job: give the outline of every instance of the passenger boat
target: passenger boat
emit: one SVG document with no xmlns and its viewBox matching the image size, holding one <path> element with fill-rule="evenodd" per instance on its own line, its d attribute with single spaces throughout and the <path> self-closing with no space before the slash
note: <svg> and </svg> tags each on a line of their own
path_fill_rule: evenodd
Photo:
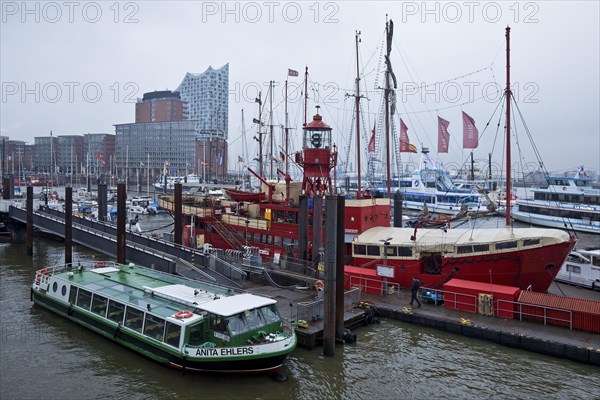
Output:
<svg viewBox="0 0 600 400">
<path fill-rule="evenodd" d="M 583 168 L 580 168 L 573 177 L 564 177 L 550 176 L 546 178 L 548 184 L 544 186 L 537 186 L 532 188 L 533 198 L 521 198 L 517 200 L 512 213 L 514 219 L 531 224 L 579 231 L 583 232 L 600 234 L 600 189 L 592 188 L 593 179 L 587 175 Z"/>
<path fill-rule="evenodd" d="M 566 259 L 555 279 L 557 281 L 592 289 L 600 290 L 600 248 L 595 249 L 573 250 Z"/>
<path fill-rule="evenodd" d="M 297 339 L 292 326 L 279 315 L 274 299 L 247 293 L 236 293 L 231 289 L 214 286 L 134 265 L 97 262 L 86 264 L 75 264 L 41 269 L 36 272 L 31 291 L 31 298 L 37 304 L 156 361 L 176 369 L 194 371 L 237 372 L 251 373 L 275 371 L 280 368 L 289 354 L 296 347 Z"/>
<path fill-rule="evenodd" d="M 458 187 L 445 169 L 438 166 L 430 157 L 428 148 L 422 147 L 420 166 L 412 175 L 392 180 L 392 193 L 399 189 L 403 196 L 403 207 L 410 210 L 423 211 L 425 205 L 431 213 L 454 215 L 460 212 L 466 206 L 468 212 L 478 212 L 486 210 L 487 204 L 475 188 Z M 377 193 L 385 193 L 387 189 L 378 186 Z"/>
</svg>

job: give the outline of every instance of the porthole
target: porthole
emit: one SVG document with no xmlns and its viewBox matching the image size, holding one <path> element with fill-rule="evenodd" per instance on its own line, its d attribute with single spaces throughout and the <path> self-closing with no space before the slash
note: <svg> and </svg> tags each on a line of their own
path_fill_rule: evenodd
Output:
<svg viewBox="0 0 600 400">
<path fill-rule="evenodd" d="M 67 291 L 66 285 L 63 285 L 61 289 L 61 292 L 62 296 L 65 296 Z"/>
<path fill-rule="evenodd" d="M 53 285 L 52 290 L 53 288 L 53 292 L 56 292 L 58 287 L 58 286 L 57 282 L 54 282 Z"/>
</svg>

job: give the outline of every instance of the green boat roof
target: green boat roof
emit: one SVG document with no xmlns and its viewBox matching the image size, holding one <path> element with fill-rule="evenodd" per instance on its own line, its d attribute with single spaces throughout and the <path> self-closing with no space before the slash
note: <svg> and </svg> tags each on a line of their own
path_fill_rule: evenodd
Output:
<svg viewBox="0 0 600 400">
<path fill-rule="evenodd" d="M 253 295 L 248 293 L 240 294 L 229 288 L 225 288 L 164 273 L 135 265 L 125 265 L 109 263 L 109 266 L 91 269 L 75 267 L 53 274 L 56 278 L 61 279 L 93 292 L 142 309 L 150 310 L 155 314 L 165 317 L 173 316 L 177 311 L 188 309 L 198 312 L 205 311 L 218 315 L 227 316 L 266 305 L 275 304 L 275 300 L 265 297 Z"/>
</svg>

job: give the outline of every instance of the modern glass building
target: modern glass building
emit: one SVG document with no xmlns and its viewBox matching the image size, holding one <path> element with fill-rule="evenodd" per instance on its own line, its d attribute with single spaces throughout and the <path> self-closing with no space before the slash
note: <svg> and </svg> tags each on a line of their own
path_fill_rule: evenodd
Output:
<svg viewBox="0 0 600 400">
<path fill-rule="evenodd" d="M 198 139 L 206 141 L 217 139 L 222 139 L 227 140 L 228 136 L 228 102 L 229 80 L 229 63 L 218 69 L 210 67 L 203 73 L 187 73 L 177 90 L 180 94 L 182 100 L 186 101 L 188 105 L 188 119 L 196 121 L 196 128 L 198 132 Z"/>
<path fill-rule="evenodd" d="M 121 124 L 115 125 L 116 131 L 116 145 L 115 153 L 118 177 L 121 178 L 125 176 L 133 177 L 140 173 L 143 175 L 149 171 L 150 175 L 155 178 L 161 175 L 165 166 L 169 175 L 185 175 L 186 171 L 190 172 L 194 169 L 196 161 L 195 146 L 196 135 L 195 126 L 195 121 L 186 120 L 182 121 L 175 121 Z"/>
</svg>

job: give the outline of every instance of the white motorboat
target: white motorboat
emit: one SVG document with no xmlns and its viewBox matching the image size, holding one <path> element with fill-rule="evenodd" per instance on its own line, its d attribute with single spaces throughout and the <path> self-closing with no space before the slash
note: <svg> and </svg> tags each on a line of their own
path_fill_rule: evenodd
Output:
<svg viewBox="0 0 600 400">
<path fill-rule="evenodd" d="M 557 281 L 588 288 L 600 290 L 600 248 L 595 249 L 577 250 L 573 250 L 569 255 L 562 266 L 555 279 Z"/>
</svg>

